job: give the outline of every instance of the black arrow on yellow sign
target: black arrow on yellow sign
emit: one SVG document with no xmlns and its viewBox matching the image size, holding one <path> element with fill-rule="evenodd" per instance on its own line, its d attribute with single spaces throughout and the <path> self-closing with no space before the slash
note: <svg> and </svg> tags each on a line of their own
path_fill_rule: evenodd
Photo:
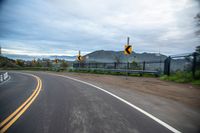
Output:
<svg viewBox="0 0 200 133">
<path fill-rule="evenodd" d="M 57 64 L 58 63 L 58 59 L 55 59 L 55 63 Z"/>
<path fill-rule="evenodd" d="M 81 52 L 79 51 L 77 58 L 78 61 L 81 61 L 82 59 Z"/>
<path fill-rule="evenodd" d="M 82 60 L 82 56 L 80 55 L 78 55 L 77 58 L 78 61 L 81 61 Z"/>
<path fill-rule="evenodd" d="M 125 45 L 125 47 L 124 54 L 127 55 L 131 54 L 132 52 L 132 46 L 130 45 Z"/>
</svg>

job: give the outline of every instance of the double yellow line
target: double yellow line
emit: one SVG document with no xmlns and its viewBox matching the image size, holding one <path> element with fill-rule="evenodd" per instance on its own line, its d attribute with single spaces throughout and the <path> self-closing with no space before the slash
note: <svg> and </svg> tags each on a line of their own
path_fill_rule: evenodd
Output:
<svg viewBox="0 0 200 133">
<path fill-rule="evenodd" d="M 37 84 L 36 88 L 29 98 L 19 107 L 10 115 L 4 120 L 0 123 L 0 133 L 4 133 L 19 117 L 24 113 L 33 102 L 36 98 L 41 90 L 42 86 L 42 82 L 40 78 L 34 75 L 30 74 L 27 75 L 30 75 L 36 78 L 37 80 Z"/>
</svg>

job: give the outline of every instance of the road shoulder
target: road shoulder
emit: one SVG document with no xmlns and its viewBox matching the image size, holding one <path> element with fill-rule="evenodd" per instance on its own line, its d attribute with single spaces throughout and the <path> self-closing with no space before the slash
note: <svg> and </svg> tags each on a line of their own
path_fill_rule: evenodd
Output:
<svg viewBox="0 0 200 133">
<path fill-rule="evenodd" d="M 200 123 L 200 115 L 199 102 L 197 102 L 199 94 L 199 89 L 192 86 L 173 83 L 169 83 L 164 81 L 160 81 L 159 79 L 149 78 L 129 77 L 127 81 L 123 76 L 99 75 L 95 74 L 63 73 L 56 73 L 59 74 L 69 76 L 74 78 L 88 82 L 105 89 L 118 96 L 141 108 L 157 117 L 165 122 L 182 131 L 187 132 L 199 132 Z"/>
</svg>

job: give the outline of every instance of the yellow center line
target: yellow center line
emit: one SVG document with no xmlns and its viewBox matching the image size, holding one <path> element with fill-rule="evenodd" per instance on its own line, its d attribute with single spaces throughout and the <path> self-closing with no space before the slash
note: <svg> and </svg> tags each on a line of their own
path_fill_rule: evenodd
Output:
<svg viewBox="0 0 200 133">
<path fill-rule="evenodd" d="M 38 83 L 35 90 L 34 91 L 28 99 L 19 107 L 9 116 L 2 122 L 0 124 L 0 128 L 3 128 L 0 131 L 0 133 L 4 133 L 19 117 L 24 113 L 33 102 L 36 98 L 40 92 L 42 87 L 42 82 L 40 78 L 34 75 L 30 74 L 31 75 L 37 79 L 37 83 Z"/>
</svg>

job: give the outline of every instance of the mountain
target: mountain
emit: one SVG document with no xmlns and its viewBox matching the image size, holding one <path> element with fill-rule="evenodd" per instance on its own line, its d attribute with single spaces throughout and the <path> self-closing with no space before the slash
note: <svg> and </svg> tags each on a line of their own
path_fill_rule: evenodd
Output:
<svg viewBox="0 0 200 133">
<path fill-rule="evenodd" d="M 148 61 L 158 61 L 166 59 L 167 56 L 160 54 L 161 55 L 154 53 L 137 53 L 133 52 L 132 54 L 128 55 L 124 55 L 123 51 L 110 51 L 98 50 L 100 51 L 95 51 L 84 56 L 87 62 L 103 62 L 107 63 L 112 62 L 127 62 L 127 60 L 130 62 L 134 61 L 133 60 L 137 62 Z M 63 59 L 69 61 L 74 61 L 76 60 L 76 56 L 59 56 L 55 55 L 49 56 L 37 56 L 21 55 L 7 54 L 3 54 L 4 57 L 7 57 L 11 59 L 20 59 L 29 61 L 35 59 L 40 59 L 44 58 L 47 59 L 54 60 L 55 58 L 63 60 Z"/>
<path fill-rule="evenodd" d="M 49 56 L 50 59 L 53 60 L 56 58 L 61 60 L 74 61 L 76 60 L 76 56 L 59 56 L 53 55 L 55 56 Z"/>
<path fill-rule="evenodd" d="M 54 60 L 56 58 L 61 60 L 65 59 L 64 60 L 70 61 L 74 61 L 76 58 L 76 56 L 55 56 L 57 55 L 49 56 L 37 56 L 23 55 L 9 54 L 3 54 L 4 57 L 7 57 L 11 59 L 15 59 L 13 60 L 19 59 L 29 61 L 35 59 L 39 59 L 46 58 L 52 60 Z"/>
<path fill-rule="evenodd" d="M 133 52 L 132 54 L 128 55 L 124 55 L 123 51 L 109 51 L 99 50 L 101 51 L 96 51 L 88 54 L 84 56 L 86 60 L 86 61 L 91 62 L 127 62 L 127 60 L 130 62 L 134 61 L 133 60 L 137 62 L 150 61 L 158 61 L 162 60 L 162 61 L 166 59 L 168 57 L 166 56 L 161 54 L 155 53 L 137 53 Z"/>
</svg>

